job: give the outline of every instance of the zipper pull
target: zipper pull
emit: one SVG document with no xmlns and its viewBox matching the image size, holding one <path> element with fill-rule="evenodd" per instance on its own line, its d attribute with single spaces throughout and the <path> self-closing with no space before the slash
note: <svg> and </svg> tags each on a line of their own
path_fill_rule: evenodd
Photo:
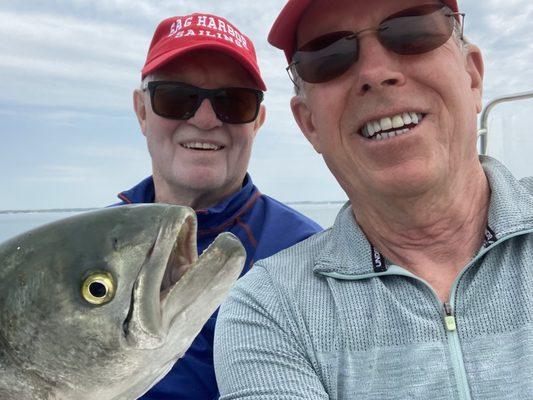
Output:
<svg viewBox="0 0 533 400">
<path fill-rule="evenodd" d="M 456 322 L 451 305 L 450 304 L 446 302 L 444 305 L 445 316 L 444 319 L 446 329 L 451 332 L 456 331 Z"/>
</svg>

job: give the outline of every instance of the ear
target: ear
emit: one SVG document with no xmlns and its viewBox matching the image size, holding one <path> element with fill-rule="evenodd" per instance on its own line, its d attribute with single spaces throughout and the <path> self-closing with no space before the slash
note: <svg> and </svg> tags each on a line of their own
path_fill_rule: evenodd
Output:
<svg viewBox="0 0 533 400">
<path fill-rule="evenodd" d="M 484 68 L 484 64 L 481 52 L 479 48 L 475 45 L 469 44 L 468 47 L 468 52 L 466 58 L 466 68 L 471 80 L 471 88 L 476 104 L 476 108 L 478 113 L 480 113 L 482 109 L 482 98 L 483 86 Z"/>
<path fill-rule="evenodd" d="M 144 136 L 146 136 L 146 108 L 144 92 L 137 88 L 133 93 L 133 100 L 134 110 L 136 114 L 141 130 Z"/>
<path fill-rule="evenodd" d="M 296 95 L 292 98 L 290 103 L 293 115 L 299 127 L 302 132 L 313 146 L 317 153 L 321 154 L 320 146 L 320 142 L 313 122 L 312 113 L 305 101 L 304 97 Z"/>
<path fill-rule="evenodd" d="M 258 115 L 255 121 L 254 122 L 253 130 L 254 136 L 255 138 L 255 136 L 264 123 L 266 118 L 266 107 L 263 105 L 261 105 L 259 111 Z"/>
</svg>

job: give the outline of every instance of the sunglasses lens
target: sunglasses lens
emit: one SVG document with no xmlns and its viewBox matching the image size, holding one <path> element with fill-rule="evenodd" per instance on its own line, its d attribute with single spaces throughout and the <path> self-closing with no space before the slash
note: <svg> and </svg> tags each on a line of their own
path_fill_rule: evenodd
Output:
<svg viewBox="0 0 533 400">
<path fill-rule="evenodd" d="M 156 114 L 162 117 L 172 119 L 187 119 L 193 116 L 196 111 L 198 104 L 199 96 L 193 87 L 179 85 L 162 83 L 157 85 L 154 90 L 152 102 L 153 109 Z"/>
<path fill-rule="evenodd" d="M 148 85 L 151 95 L 153 111 L 158 115 L 165 118 L 183 120 L 193 117 L 204 99 L 209 99 L 216 115 L 222 122 L 236 124 L 248 123 L 256 120 L 259 110 L 260 104 L 263 98 L 263 93 L 259 90 L 244 88 L 203 89 L 180 82 L 161 82 L 150 82 Z"/>
<path fill-rule="evenodd" d="M 217 90 L 217 91 L 212 100 L 213 107 L 217 116 L 222 122 L 234 124 L 248 123 L 254 121 L 258 114 L 261 97 L 261 92 L 253 89 L 241 88 L 225 88 Z"/>
<path fill-rule="evenodd" d="M 452 35 L 454 23 L 452 10 L 442 4 L 436 3 L 409 8 L 391 16 L 381 23 L 378 30 L 378 37 L 383 46 L 397 54 L 406 55 L 420 54 L 431 51 L 443 45 Z M 357 61 L 359 53 L 357 34 L 351 32 L 343 31 L 328 34 L 313 40 L 302 47 L 294 54 L 291 66 L 304 81 L 311 83 L 321 83 L 334 79 L 343 74 Z"/>
<path fill-rule="evenodd" d="M 301 47 L 294 55 L 293 60 L 294 67 L 299 76 L 305 81 L 311 83 L 322 83 L 333 79 L 341 75 L 348 70 L 358 57 L 358 43 L 352 32 L 343 31 L 328 34 L 315 39 Z"/>
<path fill-rule="evenodd" d="M 453 19 L 447 16 L 451 11 L 445 6 L 438 4 L 432 4 L 411 8 L 403 11 L 390 17 L 380 25 L 379 38 L 382 44 L 387 48 L 399 54 L 406 55 L 420 54 L 431 51 L 443 45 L 451 36 L 453 29 Z"/>
</svg>

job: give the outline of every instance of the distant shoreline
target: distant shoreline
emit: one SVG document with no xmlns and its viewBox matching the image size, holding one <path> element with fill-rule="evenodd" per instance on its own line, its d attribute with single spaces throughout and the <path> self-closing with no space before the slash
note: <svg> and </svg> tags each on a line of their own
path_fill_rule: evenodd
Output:
<svg viewBox="0 0 533 400">
<path fill-rule="evenodd" d="M 34 209 L 12 210 L 0 210 L 0 215 L 5 214 L 19 214 L 42 213 L 71 213 L 86 212 L 96 210 L 100 207 L 93 207 L 91 208 L 77 208 L 55 209 Z M 347 200 L 333 200 L 331 201 L 303 201 L 285 202 L 285 204 L 290 206 L 313 205 L 337 205 L 344 204 Z"/>
<path fill-rule="evenodd" d="M 56 213 L 83 212 L 90 211 L 98 209 L 99 208 L 71 208 L 69 209 L 45 209 L 23 210 L 0 210 L 0 215 L 3 214 L 20 214 L 41 213 Z"/>
</svg>

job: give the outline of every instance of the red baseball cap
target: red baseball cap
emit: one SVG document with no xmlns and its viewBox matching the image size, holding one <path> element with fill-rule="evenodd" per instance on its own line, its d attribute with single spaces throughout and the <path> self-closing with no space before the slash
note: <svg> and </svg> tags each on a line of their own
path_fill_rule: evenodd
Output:
<svg viewBox="0 0 533 400">
<path fill-rule="evenodd" d="M 313 0 L 289 0 L 274 23 L 270 31 L 268 38 L 269 43 L 278 48 L 284 51 L 288 62 L 290 62 L 295 51 L 297 27 L 302 16 Z M 458 12 L 457 0 L 442 0 L 442 2 L 451 8 L 454 12 Z"/>
<path fill-rule="evenodd" d="M 261 75 L 252 41 L 238 30 L 235 26 L 225 19 L 211 14 L 194 13 L 190 15 L 172 17 L 164 20 L 157 27 L 152 40 L 142 72 L 142 80 L 148 75 L 177 57 L 194 50 L 207 49 L 224 53 L 232 57 L 248 71 L 256 83 L 259 89 L 266 91 L 266 86 Z"/>
</svg>

